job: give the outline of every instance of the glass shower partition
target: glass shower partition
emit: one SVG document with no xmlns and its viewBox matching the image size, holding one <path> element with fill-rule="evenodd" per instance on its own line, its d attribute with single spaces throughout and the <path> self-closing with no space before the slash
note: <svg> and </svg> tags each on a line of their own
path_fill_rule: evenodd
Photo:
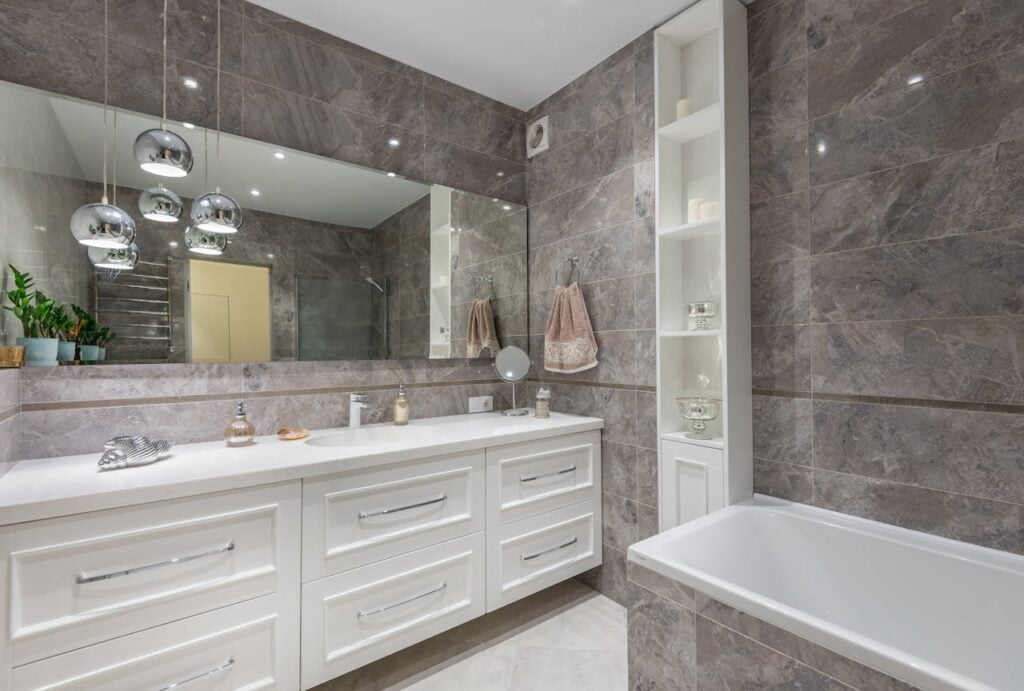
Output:
<svg viewBox="0 0 1024 691">
<path fill-rule="evenodd" d="M 319 279 L 297 278 L 297 329 L 298 343 L 297 356 L 299 360 L 312 360 L 385 359 L 387 352 L 388 327 L 387 280 L 382 278 L 374 285 L 364 278 L 346 279 Z"/>
</svg>

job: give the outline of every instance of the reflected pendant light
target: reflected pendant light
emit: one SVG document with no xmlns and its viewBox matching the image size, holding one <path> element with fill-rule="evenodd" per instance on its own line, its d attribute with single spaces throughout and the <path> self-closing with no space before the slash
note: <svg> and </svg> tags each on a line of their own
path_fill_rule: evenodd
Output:
<svg viewBox="0 0 1024 691">
<path fill-rule="evenodd" d="M 144 218 L 161 223 L 172 223 L 180 220 L 182 212 L 182 202 L 179 196 L 162 185 L 148 189 L 142 192 L 139 198 L 139 208 Z"/>
<path fill-rule="evenodd" d="M 191 218 L 196 227 L 209 233 L 222 234 L 232 234 L 237 232 L 242 223 L 242 209 L 232 197 L 222 193 L 218 185 L 214 192 L 203 194 L 194 200 L 191 209 Z M 217 165 L 217 174 L 219 177 L 220 145 L 221 126 L 220 121 L 221 37 L 221 17 L 220 0 L 217 0 L 217 61 L 216 84 L 216 150 L 215 161 Z M 207 184 L 209 169 L 208 163 L 206 168 Z"/>
<path fill-rule="evenodd" d="M 139 135 L 135 141 L 133 151 L 135 159 L 143 170 L 158 175 L 168 177 L 184 177 L 192 170 L 194 162 L 192 152 L 187 142 L 180 135 L 165 129 L 167 93 L 167 39 L 168 3 L 164 0 L 163 7 L 163 64 L 162 87 L 162 114 L 159 128 L 146 130 Z"/>
<path fill-rule="evenodd" d="M 89 247 L 106 248 L 128 248 L 135 240 L 136 228 L 134 221 L 125 211 L 116 206 L 116 174 L 114 188 L 114 204 L 108 203 L 107 190 L 107 112 L 108 90 L 107 65 L 107 0 L 104 1 L 104 90 L 102 179 L 103 185 L 101 202 L 87 204 L 75 210 L 70 219 L 70 231 L 78 242 Z"/>
<path fill-rule="evenodd" d="M 218 256 L 224 253 L 227 242 L 225 235 L 205 232 L 193 226 L 189 226 L 185 232 L 185 244 L 189 251 L 197 254 L 213 256 Z"/>
<path fill-rule="evenodd" d="M 137 266 L 139 258 L 138 247 L 134 243 L 126 248 L 111 249 L 95 247 L 90 247 L 88 251 L 89 259 L 96 268 L 118 271 L 132 270 Z"/>
</svg>

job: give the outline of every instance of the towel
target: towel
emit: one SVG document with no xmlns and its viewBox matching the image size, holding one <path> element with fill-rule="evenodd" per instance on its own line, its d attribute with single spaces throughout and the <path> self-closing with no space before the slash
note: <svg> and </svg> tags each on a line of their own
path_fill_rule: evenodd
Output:
<svg viewBox="0 0 1024 691">
<path fill-rule="evenodd" d="M 467 329 L 467 358 L 479 358 L 483 348 L 488 348 L 492 358 L 500 347 L 496 332 L 493 312 L 488 298 L 474 300 L 470 305 Z"/>
<path fill-rule="evenodd" d="M 595 367 L 597 363 L 597 345 L 582 293 L 576 281 L 568 286 L 557 286 L 545 333 L 544 364 L 546 370 L 561 373 L 576 373 Z"/>
</svg>

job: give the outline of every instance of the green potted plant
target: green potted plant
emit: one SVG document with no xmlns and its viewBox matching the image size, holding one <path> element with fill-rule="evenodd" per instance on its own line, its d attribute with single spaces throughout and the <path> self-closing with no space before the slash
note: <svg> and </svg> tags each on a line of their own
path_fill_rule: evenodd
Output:
<svg viewBox="0 0 1024 691">
<path fill-rule="evenodd" d="M 4 291 L 4 295 L 10 304 L 2 306 L 13 314 L 22 324 L 23 336 L 17 339 L 17 344 L 26 347 L 25 358 L 25 366 L 55 366 L 57 362 L 58 339 L 51 335 L 53 330 L 52 315 L 54 303 L 39 291 L 33 290 L 34 280 L 29 274 L 18 271 L 13 265 L 9 265 L 14 277 L 14 289 Z"/>
<path fill-rule="evenodd" d="M 78 322 L 70 316 L 64 305 L 56 305 L 51 314 L 51 319 L 53 323 L 53 335 L 59 339 L 58 346 L 58 362 L 71 362 L 75 360 L 77 346 L 76 342 L 77 334 L 76 326 Z"/>
<path fill-rule="evenodd" d="M 99 355 L 98 359 L 102 361 L 106 359 L 106 346 L 116 338 L 116 334 L 107 327 L 101 327 L 99 331 L 98 343 L 99 347 Z"/>
<path fill-rule="evenodd" d="M 81 362 L 94 362 L 99 360 L 99 326 L 95 319 L 87 312 L 77 305 L 72 305 L 72 309 L 78 320 L 78 340 Z"/>
</svg>

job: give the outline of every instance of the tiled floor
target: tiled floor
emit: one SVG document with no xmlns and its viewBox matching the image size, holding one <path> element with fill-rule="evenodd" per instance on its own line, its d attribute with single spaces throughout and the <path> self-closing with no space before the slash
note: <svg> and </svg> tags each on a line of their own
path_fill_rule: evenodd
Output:
<svg viewBox="0 0 1024 691">
<path fill-rule="evenodd" d="M 626 610 L 619 605 L 578 582 L 570 580 L 369 665 L 318 687 L 313 691 L 382 691 L 388 689 L 413 689 L 417 691 L 621 691 L 627 687 L 626 634 Z"/>
</svg>

